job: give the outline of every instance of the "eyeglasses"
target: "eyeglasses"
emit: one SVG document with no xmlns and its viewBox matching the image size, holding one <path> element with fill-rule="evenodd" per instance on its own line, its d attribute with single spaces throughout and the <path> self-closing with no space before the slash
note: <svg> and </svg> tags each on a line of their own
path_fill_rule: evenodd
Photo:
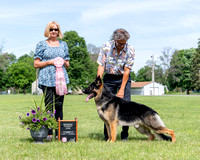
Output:
<svg viewBox="0 0 200 160">
<path fill-rule="evenodd" d="M 118 46 L 123 46 L 127 44 L 125 43 L 118 43 L 116 42 Z"/>
<path fill-rule="evenodd" d="M 58 31 L 58 29 L 55 29 L 51 28 L 50 31 Z"/>
</svg>

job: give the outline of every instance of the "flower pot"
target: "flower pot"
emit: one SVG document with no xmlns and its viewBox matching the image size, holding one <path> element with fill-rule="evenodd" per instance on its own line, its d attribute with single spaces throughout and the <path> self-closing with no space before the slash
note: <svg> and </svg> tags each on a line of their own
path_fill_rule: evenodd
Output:
<svg viewBox="0 0 200 160">
<path fill-rule="evenodd" d="M 35 142 L 36 143 L 43 143 L 43 141 L 48 135 L 48 133 L 49 129 L 45 127 L 46 128 L 41 127 L 39 130 L 39 131 L 30 130 L 31 135 Z"/>
</svg>

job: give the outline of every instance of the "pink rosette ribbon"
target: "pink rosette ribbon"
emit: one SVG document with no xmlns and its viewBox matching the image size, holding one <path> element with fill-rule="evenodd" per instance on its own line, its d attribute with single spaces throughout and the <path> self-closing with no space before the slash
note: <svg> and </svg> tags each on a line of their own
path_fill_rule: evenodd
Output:
<svg viewBox="0 0 200 160">
<path fill-rule="evenodd" d="M 64 59 L 60 57 L 56 57 L 54 60 L 54 64 L 56 67 L 56 94 L 61 96 L 67 94 L 67 86 L 65 80 L 63 69 L 62 67 L 64 63 Z"/>
</svg>

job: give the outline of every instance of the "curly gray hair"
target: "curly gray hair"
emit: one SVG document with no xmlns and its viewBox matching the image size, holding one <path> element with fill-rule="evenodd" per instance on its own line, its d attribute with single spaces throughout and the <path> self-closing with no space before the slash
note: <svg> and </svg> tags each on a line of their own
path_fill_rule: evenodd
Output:
<svg viewBox="0 0 200 160">
<path fill-rule="evenodd" d="M 117 29 L 113 32 L 112 39 L 115 40 L 123 40 L 127 41 L 130 37 L 130 34 L 124 29 L 121 28 Z"/>
</svg>

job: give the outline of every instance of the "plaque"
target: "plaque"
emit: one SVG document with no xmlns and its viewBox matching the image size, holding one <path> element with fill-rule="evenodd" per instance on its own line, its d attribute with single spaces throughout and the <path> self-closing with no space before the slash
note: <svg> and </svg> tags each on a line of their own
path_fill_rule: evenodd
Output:
<svg viewBox="0 0 200 160">
<path fill-rule="evenodd" d="M 75 120 L 58 120 L 59 129 L 58 136 L 58 140 L 64 142 L 62 143 L 69 142 L 74 142 L 78 141 L 78 130 L 77 125 L 78 121 L 76 117 Z"/>
</svg>

